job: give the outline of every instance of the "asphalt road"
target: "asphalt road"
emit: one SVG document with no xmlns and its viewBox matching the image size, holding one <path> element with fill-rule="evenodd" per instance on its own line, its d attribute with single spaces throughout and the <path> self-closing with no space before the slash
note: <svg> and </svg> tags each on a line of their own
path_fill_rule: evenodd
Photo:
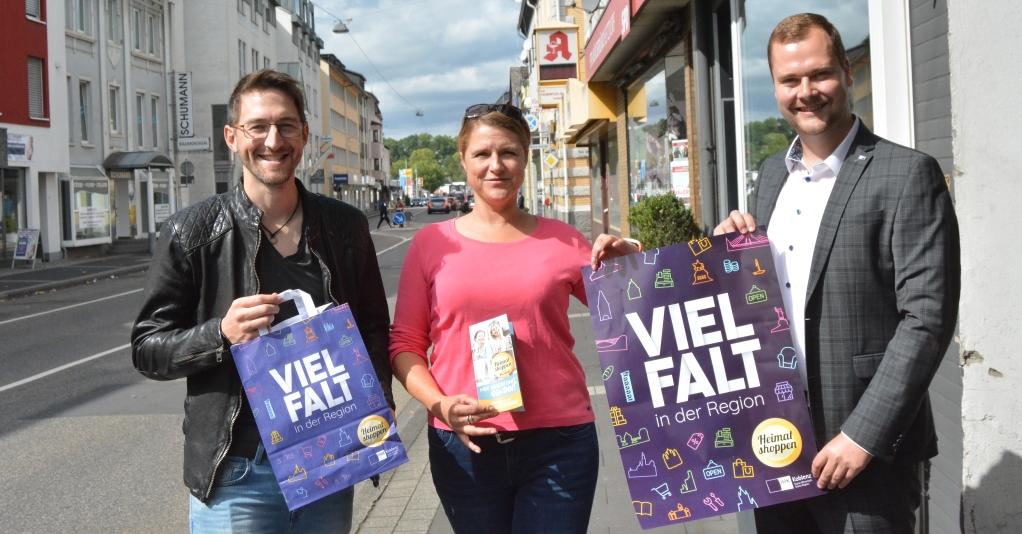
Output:
<svg viewBox="0 0 1022 534">
<path fill-rule="evenodd" d="M 181 481 L 182 443 L 181 424 L 185 381 L 158 382 L 145 379 L 131 365 L 128 346 L 131 325 L 139 307 L 146 276 L 137 274 L 4 302 L 0 309 L 0 451 L 3 473 L 0 484 L 0 532 L 41 533 L 63 532 L 130 533 L 187 532 L 187 493 Z M 391 308 L 407 244 L 419 225 L 448 218 L 412 210 L 415 215 L 406 229 L 383 229 L 373 235 Z"/>
</svg>

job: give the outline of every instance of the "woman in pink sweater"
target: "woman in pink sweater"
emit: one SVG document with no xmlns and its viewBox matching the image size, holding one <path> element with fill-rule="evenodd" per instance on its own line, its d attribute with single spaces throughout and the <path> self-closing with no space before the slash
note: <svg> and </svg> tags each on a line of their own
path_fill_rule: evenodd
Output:
<svg viewBox="0 0 1022 534">
<path fill-rule="evenodd" d="M 574 354 L 567 312 L 570 295 L 586 303 L 580 268 L 586 264 L 640 250 L 632 241 L 601 234 L 592 247 L 581 233 L 565 223 L 528 214 L 518 207 L 517 199 L 524 175 L 531 133 L 519 109 L 513 106 L 480 104 L 468 108 L 457 140 L 462 164 L 477 204 L 470 214 L 422 228 L 413 240 L 403 265 L 389 354 L 395 375 L 429 411 L 429 445 L 432 476 L 446 513 L 456 532 L 586 532 L 597 479 L 598 455 L 593 413 L 582 368 Z M 502 412 L 478 402 L 469 326 L 506 314 L 514 333 L 518 377 L 524 409 Z"/>
</svg>

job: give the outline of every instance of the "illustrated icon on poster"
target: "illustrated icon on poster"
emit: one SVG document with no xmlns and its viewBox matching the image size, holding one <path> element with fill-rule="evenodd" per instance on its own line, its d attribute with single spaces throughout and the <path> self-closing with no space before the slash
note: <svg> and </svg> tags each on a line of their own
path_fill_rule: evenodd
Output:
<svg viewBox="0 0 1022 534">
<path fill-rule="evenodd" d="M 681 503 L 677 503 L 676 508 L 669 511 L 667 515 L 670 521 L 677 521 L 691 517 L 691 511 Z"/>
<path fill-rule="evenodd" d="M 627 478 L 654 478 L 658 474 L 655 462 L 646 458 L 645 453 L 642 453 L 637 465 L 628 469 L 627 474 Z"/>
<path fill-rule="evenodd" d="M 715 281 L 710 275 L 702 261 L 697 260 L 692 263 L 693 273 L 693 280 L 692 285 L 696 285 Z"/>
<path fill-rule="evenodd" d="M 675 287 L 671 271 L 672 270 L 668 268 L 662 270 L 657 273 L 654 283 L 654 288 L 658 289 L 671 288 Z"/>
</svg>

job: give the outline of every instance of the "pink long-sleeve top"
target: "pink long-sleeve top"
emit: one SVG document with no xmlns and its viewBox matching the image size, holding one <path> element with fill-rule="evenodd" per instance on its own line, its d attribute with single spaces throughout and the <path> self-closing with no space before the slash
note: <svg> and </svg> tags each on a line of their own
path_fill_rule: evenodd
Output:
<svg viewBox="0 0 1022 534">
<path fill-rule="evenodd" d="M 583 369 L 573 352 L 574 340 L 570 332 L 567 310 L 571 294 L 585 304 L 586 298 L 580 268 L 589 261 L 591 247 L 586 238 L 573 227 L 551 219 L 540 218 L 536 229 L 524 239 L 509 243 L 482 243 L 459 234 L 452 220 L 429 225 L 418 232 L 410 246 L 402 270 L 390 343 L 391 363 L 398 353 L 409 352 L 424 358 L 443 395 L 465 394 L 477 397 L 469 333 L 470 325 L 507 313 L 515 333 L 515 350 L 524 411 L 502 413 L 478 424 L 505 430 L 514 430 L 575 425 L 594 421 Z M 431 414 L 428 423 L 437 428 L 450 429 Z M 433 349 L 427 359 L 427 351 L 432 344 Z"/>
</svg>

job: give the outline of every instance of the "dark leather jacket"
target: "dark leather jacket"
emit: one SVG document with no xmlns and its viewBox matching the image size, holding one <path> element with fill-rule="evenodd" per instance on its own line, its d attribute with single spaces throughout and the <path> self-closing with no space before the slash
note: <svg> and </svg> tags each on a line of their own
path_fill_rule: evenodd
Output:
<svg viewBox="0 0 1022 534">
<path fill-rule="evenodd" d="M 174 214 L 163 227 L 149 272 L 142 306 L 132 332 L 132 355 L 134 367 L 145 376 L 157 380 L 187 379 L 183 429 L 185 435 L 184 480 L 192 495 L 205 502 L 211 495 L 216 472 L 232 441 L 232 425 L 240 413 L 242 389 L 229 349 L 218 327 L 234 299 L 260 293 L 260 284 L 254 263 L 259 246 L 269 246 L 258 227 L 262 212 L 251 203 L 239 184 L 233 191 L 215 196 Z M 389 311 L 375 251 L 365 214 L 345 203 L 307 192 L 298 181 L 308 242 L 323 271 L 329 298 L 336 303 L 349 303 L 390 406 L 394 406 L 391 390 L 392 374 L 388 359 Z"/>
</svg>

